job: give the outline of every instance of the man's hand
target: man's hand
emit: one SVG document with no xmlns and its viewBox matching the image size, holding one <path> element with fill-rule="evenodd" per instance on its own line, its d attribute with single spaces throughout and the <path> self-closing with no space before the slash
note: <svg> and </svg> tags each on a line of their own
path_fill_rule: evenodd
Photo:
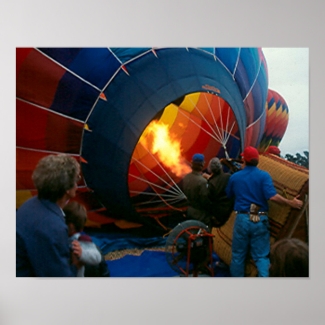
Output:
<svg viewBox="0 0 325 325">
<path fill-rule="evenodd" d="M 292 207 L 297 209 L 301 209 L 303 205 L 303 201 L 302 201 L 298 199 L 299 195 L 298 196 L 292 199 L 291 201 L 291 205 Z"/>
</svg>

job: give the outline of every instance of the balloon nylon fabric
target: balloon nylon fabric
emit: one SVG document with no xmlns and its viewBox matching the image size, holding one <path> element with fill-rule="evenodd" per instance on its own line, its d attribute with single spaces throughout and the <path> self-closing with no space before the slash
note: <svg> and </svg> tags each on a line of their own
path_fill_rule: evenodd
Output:
<svg viewBox="0 0 325 325">
<path fill-rule="evenodd" d="M 17 191 L 34 191 L 30 178 L 37 161 L 44 155 L 63 152 L 74 156 L 82 163 L 83 185 L 96 195 L 96 198 L 116 216 L 131 217 L 136 214 L 129 197 L 128 186 L 128 171 L 132 154 L 137 142 L 148 123 L 170 103 L 189 94 L 197 92 L 208 92 L 222 98 L 232 109 L 238 124 L 238 137 L 242 147 L 249 141 L 257 144 L 264 130 L 265 114 L 261 113 L 261 105 L 267 93 L 267 71 L 264 57 L 260 49 L 252 48 L 115 48 L 16 48 L 17 92 L 16 110 L 17 114 Z"/>
<path fill-rule="evenodd" d="M 241 139 L 244 139 L 245 119 L 242 100 L 237 85 L 227 70 L 209 54 L 198 50 L 174 49 L 162 49 L 156 52 L 158 57 L 150 53 L 138 60 L 131 61 L 126 67 L 128 74 L 121 69 L 103 92 L 108 101 L 98 100 L 87 122 L 90 132 L 85 131 L 81 156 L 88 162 L 82 165 L 87 184 L 91 188 L 99 195 L 101 201 L 115 214 L 125 216 L 136 213 L 129 199 L 127 179 L 128 168 L 133 151 L 141 134 L 150 121 L 166 106 L 171 102 L 184 95 L 189 93 L 214 89 L 215 93 L 223 98 L 229 103 L 233 110 L 237 120 L 241 134 Z"/>
</svg>

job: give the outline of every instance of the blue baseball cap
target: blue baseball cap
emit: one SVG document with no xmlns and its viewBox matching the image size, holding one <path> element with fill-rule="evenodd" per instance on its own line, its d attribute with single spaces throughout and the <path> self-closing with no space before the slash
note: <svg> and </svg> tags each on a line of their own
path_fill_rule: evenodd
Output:
<svg viewBox="0 0 325 325">
<path fill-rule="evenodd" d="M 205 160 L 205 158 L 203 154 L 197 153 L 195 154 L 194 154 L 192 158 L 192 162 L 199 163 L 203 163 Z"/>
</svg>

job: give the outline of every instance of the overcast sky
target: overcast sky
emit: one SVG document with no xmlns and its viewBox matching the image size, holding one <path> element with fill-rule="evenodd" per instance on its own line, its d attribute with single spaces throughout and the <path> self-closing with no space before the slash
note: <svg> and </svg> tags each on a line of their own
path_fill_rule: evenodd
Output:
<svg viewBox="0 0 325 325">
<path fill-rule="evenodd" d="M 288 106 L 289 114 L 289 121 L 287 129 L 279 146 L 283 157 L 287 152 L 294 155 L 298 152 L 302 154 L 305 150 L 309 151 L 309 48 L 262 48 L 264 55 L 266 59 L 269 73 L 269 88 L 279 93 L 285 100 Z"/>
</svg>

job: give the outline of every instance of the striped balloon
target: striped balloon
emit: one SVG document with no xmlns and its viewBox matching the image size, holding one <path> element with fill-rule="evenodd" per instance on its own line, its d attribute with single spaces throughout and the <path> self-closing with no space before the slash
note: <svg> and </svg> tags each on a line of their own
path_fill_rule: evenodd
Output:
<svg viewBox="0 0 325 325">
<path fill-rule="evenodd" d="M 288 107 L 286 102 L 282 96 L 274 90 L 268 89 L 268 93 L 266 105 L 266 123 L 263 136 L 258 148 L 261 153 L 266 151 L 269 146 L 279 146 L 280 143 L 285 133 L 288 123 L 289 118 Z"/>
</svg>

